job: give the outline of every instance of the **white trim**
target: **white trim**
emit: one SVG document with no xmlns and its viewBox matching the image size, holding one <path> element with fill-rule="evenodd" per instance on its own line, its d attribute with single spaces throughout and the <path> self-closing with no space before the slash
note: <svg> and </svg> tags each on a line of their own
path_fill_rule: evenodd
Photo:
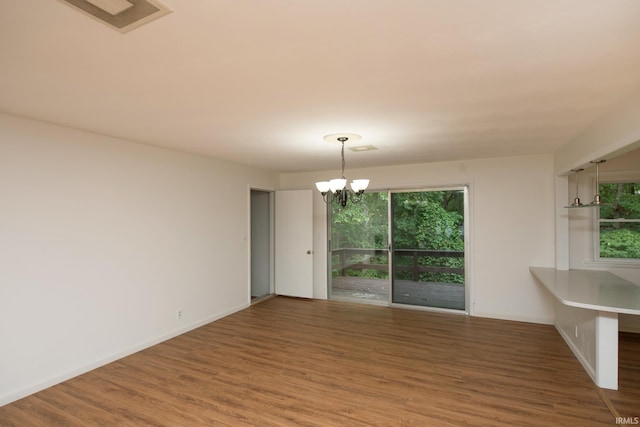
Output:
<svg viewBox="0 0 640 427">
<path fill-rule="evenodd" d="M 554 223 L 555 229 L 555 267 L 559 270 L 568 270 L 570 265 L 570 234 L 569 211 L 564 207 L 569 197 L 569 181 L 568 176 L 556 176 L 554 181 L 555 189 L 555 219 Z"/>
<path fill-rule="evenodd" d="M 593 260 L 585 260 L 585 264 L 598 265 L 604 267 L 636 267 L 640 266 L 640 258 L 604 258 L 600 257 L 600 226 L 601 222 L 610 223 L 639 223 L 640 219 L 600 219 L 600 208 L 595 208 L 593 238 Z M 604 173 L 600 171 L 600 184 L 640 182 L 640 174 L 636 171 L 614 171 Z M 595 188 L 595 175 L 591 172 L 591 183 L 590 187 L 594 194 L 600 190 Z"/>
<path fill-rule="evenodd" d="M 474 258 L 471 254 L 470 238 L 471 234 L 471 211 L 470 197 L 471 189 L 470 191 L 471 184 L 467 184 L 463 186 L 464 198 L 463 206 L 464 220 L 464 232 L 463 245 L 464 249 L 465 281 L 465 312 L 470 315 L 471 315 L 472 302 L 471 301 L 472 277 L 471 279 L 472 263 Z"/>
<path fill-rule="evenodd" d="M 527 323 L 549 325 L 553 325 L 555 319 L 551 318 L 531 317 L 527 316 L 509 315 L 496 315 L 495 313 L 479 312 L 475 312 L 470 316 L 491 319 L 507 321 L 522 322 Z"/>
<path fill-rule="evenodd" d="M 640 265 L 640 259 L 632 258 L 634 259 L 610 258 L 599 258 L 595 260 L 585 260 L 583 261 L 585 265 L 593 265 L 603 269 L 616 268 L 638 268 Z"/>
</svg>

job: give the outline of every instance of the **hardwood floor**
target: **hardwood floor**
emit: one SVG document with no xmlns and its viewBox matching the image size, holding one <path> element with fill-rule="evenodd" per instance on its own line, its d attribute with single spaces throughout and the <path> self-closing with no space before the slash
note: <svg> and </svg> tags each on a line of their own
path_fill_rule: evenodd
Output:
<svg viewBox="0 0 640 427">
<path fill-rule="evenodd" d="M 638 405 L 640 340 L 634 336 L 621 345 L 621 372 L 621 391 L 600 393 L 552 326 L 519 323 L 333 301 L 307 300 L 276 297 L 183 335 L 13 403 L 0 408 L 0 426 L 194 426 L 229 425 L 286 426 L 290 425 L 325 426 L 405 425 L 428 426 L 583 426 L 616 425 L 615 418 L 601 398 L 603 394 L 622 416 L 640 416 Z"/>
<path fill-rule="evenodd" d="M 605 397 L 609 399 L 613 406 L 615 416 L 628 417 L 640 417 L 640 334 L 636 333 L 620 333 L 619 346 L 619 389 L 615 391 L 611 390 L 603 390 Z"/>
</svg>

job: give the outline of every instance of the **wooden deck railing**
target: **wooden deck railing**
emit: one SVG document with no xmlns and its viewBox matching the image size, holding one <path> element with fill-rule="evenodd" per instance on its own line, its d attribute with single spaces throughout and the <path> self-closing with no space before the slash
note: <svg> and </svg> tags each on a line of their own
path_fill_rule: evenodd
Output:
<svg viewBox="0 0 640 427">
<path fill-rule="evenodd" d="M 420 265 L 419 259 L 428 257 L 441 258 L 464 258 L 464 251 L 436 250 L 410 249 L 394 249 L 394 254 L 396 258 L 401 257 L 411 257 L 412 261 L 411 265 L 407 265 L 396 263 L 393 268 L 397 271 L 411 271 L 412 275 L 413 281 L 419 281 L 419 274 L 425 272 L 464 274 L 464 268 L 454 267 Z M 385 249 L 371 249 L 344 248 L 331 251 L 333 256 L 339 256 L 339 263 L 331 265 L 333 270 L 340 270 L 341 276 L 346 276 L 346 269 L 359 270 L 363 270 L 367 269 L 376 270 L 387 271 L 389 267 L 387 263 L 371 263 L 369 261 L 372 256 L 388 256 L 389 252 Z M 348 258 L 354 255 L 363 255 L 364 259 L 362 261 L 355 263 L 348 262 Z"/>
</svg>

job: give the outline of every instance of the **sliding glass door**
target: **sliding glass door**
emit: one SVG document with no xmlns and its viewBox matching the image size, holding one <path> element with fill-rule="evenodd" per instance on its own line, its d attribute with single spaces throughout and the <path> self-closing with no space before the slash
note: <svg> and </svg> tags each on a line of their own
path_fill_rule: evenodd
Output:
<svg viewBox="0 0 640 427">
<path fill-rule="evenodd" d="M 466 188 L 458 188 L 421 191 L 391 192 L 391 232 L 392 238 L 391 251 L 392 268 L 391 287 L 391 303 L 466 311 L 465 245 Z"/>
<path fill-rule="evenodd" d="M 332 203 L 329 209 L 330 221 L 330 273 L 329 298 L 383 304 L 395 304 L 467 311 L 466 263 L 465 252 L 466 245 L 467 187 L 415 191 L 367 192 L 360 203 L 348 203 L 345 208 Z"/>
<path fill-rule="evenodd" d="M 366 192 L 359 203 L 350 203 L 344 208 L 333 202 L 330 208 L 330 252 L 331 272 L 329 289 L 331 298 L 388 305 L 389 299 L 388 222 L 388 192 Z"/>
</svg>

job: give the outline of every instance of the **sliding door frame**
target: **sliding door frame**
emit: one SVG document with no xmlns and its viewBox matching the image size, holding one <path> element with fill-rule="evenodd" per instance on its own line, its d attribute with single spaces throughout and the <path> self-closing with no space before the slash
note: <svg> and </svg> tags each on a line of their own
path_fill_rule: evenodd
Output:
<svg viewBox="0 0 640 427">
<path fill-rule="evenodd" d="M 471 313 L 471 294 L 470 290 L 471 286 L 470 251 L 469 239 L 470 233 L 469 196 L 469 184 L 461 185 L 425 187 L 415 189 L 405 189 L 389 190 L 388 219 L 389 232 L 388 236 L 389 242 L 388 254 L 389 266 L 389 307 L 438 312 L 468 315 Z M 464 268 L 465 306 L 464 310 L 424 306 L 396 303 L 393 302 L 393 241 L 394 243 L 392 216 L 392 193 L 399 193 L 425 192 L 448 191 L 458 191 L 463 190 L 464 200 L 463 204 L 464 218 Z"/>
<path fill-rule="evenodd" d="M 388 304 L 383 305 L 398 308 L 466 315 L 472 314 L 472 288 L 473 284 L 472 275 L 472 260 L 470 239 L 471 233 L 470 194 L 470 184 L 460 184 L 458 185 L 450 185 L 423 187 L 410 189 L 369 190 L 376 192 L 387 192 L 388 196 L 388 246 L 387 250 L 388 256 L 389 285 Z M 442 308 L 395 303 L 394 304 L 392 296 L 393 290 L 393 270 L 392 247 L 393 243 L 392 224 L 392 205 L 391 203 L 392 193 L 424 192 L 433 191 L 456 191 L 462 189 L 464 196 L 464 260 L 465 278 L 464 282 L 465 306 L 464 310 Z M 332 300 L 332 251 L 331 247 L 332 219 L 331 207 L 328 203 L 326 207 L 327 224 L 327 298 Z"/>
</svg>

